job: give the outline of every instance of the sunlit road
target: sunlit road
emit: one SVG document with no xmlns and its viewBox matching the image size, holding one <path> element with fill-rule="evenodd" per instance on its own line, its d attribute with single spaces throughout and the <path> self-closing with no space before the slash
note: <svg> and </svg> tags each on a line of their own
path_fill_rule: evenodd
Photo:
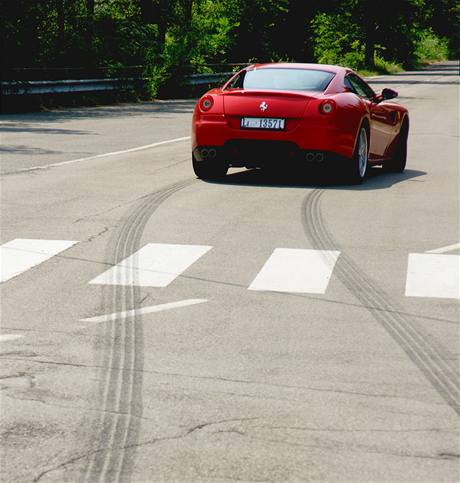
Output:
<svg viewBox="0 0 460 483">
<path fill-rule="evenodd" d="M 331 182 L 325 176 L 269 178 L 260 171 L 231 170 L 224 182 L 210 183 L 196 179 L 191 169 L 189 142 L 192 101 L 176 101 L 1 116 L 1 252 L 3 259 L 1 291 L 1 482 L 62 481 L 425 481 L 456 481 L 459 473 L 459 267 L 460 263 L 459 190 L 459 64 L 450 62 L 422 71 L 372 79 L 375 89 L 390 87 L 399 91 L 399 101 L 410 109 L 409 162 L 404 174 L 385 174 L 375 167 L 361 187 Z"/>
</svg>

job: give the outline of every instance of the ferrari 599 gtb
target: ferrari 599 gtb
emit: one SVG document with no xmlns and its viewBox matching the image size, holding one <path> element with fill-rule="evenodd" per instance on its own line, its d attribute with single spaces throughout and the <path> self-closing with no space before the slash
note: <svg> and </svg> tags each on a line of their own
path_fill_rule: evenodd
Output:
<svg viewBox="0 0 460 483">
<path fill-rule="evenodd" d="M 221 88 L 212 89 L 202 96 L 195 107 L 192 124 L 192 156 L 193 168 L 197 176 L 203 179 L 217 179 L 225 176 L 229 167 L 266 168 L 284 170 L 297 165 L 328 165 L 340 170 L 351 182 L 363 182 L 369 165 L 382 165 L 387 171 L 402 172 L 406 164 L 409 121 L 407 109 L 389 100 L 397 96 L 397 92 L 385 88 L 379 95 L 352 70 L 343 67 L 317 64 L 273 63 L 250 66 L 237 73 Z"/>
</svg>

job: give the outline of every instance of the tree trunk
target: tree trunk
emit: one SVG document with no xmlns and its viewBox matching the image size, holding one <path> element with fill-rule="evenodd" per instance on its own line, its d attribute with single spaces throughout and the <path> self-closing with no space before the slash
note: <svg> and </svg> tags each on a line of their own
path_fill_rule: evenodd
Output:
<svg viewBox="0 0 460 483">
<path fill-rule="evenodd" d="M 370 32 L 371 31 L 366 31 L 365 50 L 365 62 L 366 66 L 372 69 L 375 67 L 375 60 L 374 56 L 375 52 L 374 33 L 374 31 Z"/>
<path fill-rule="evenodd" d="M 94 14 L 95 0 L 86 0 L 87 24 L 85 34 L 85 39 L 87 47 L 87 53 L 89 54 L 88 61 L 92 63 L 93 61 L 92 55 L 93 49 L 94 27 Z"/>
<path fill-rule="evenodd" d="M 141 16 L 143 23 L 149 24 L 154 22 L 154 8 L 152 0 L 140 0 L 139 3 L 141 12 Z"/>
<path fill-rule="evenodd" d="M 187 28 L 191 25 L 192 18 L 193 0 L 183 0 L 184 8 L 184 21 Z"/>
<path fill-rule="evenodd" d="M 376 26 L 375 22 L 373 18 L 372 1 L 370 0 L 365 0 L 362 5 L 363 5 L 362 17 L 364 25 L 365 43 L 365 63 L 367 67 L 373 69 L 375 66 L 375 61 L 374 57 L 375 51 L 375 34 Z"/>
<path fill-rule="evenodd" d="M 308 40 L 309 37 L 310 23 L 318 8 L 317 1 L 293 0 L 289 1 L 289 7 L 286 26 L 289 37 L 289 42 L 285 42 L 288 49 L 287 56 L 298 62 L 307 62 L 312 61 L 312 52 Z"/>
<path fill-rule="evenodd" d="M 56 0 L 57 17 L 58 31 L 58 46 L 62 46 L 61 42 L 62 42 L 64 35 L 65 24 L 64 5 L 64 0 Z"/>
<path fill-rule="evenodd" d="M 167 28 L 168 28 L 168 6 L 169 0 L 159 0 L 155 6 L 154 17 L 154 21 L 158 26 L 158 33 L 159 51 L 162 52 L 165 44 Z"/>
<path fill-rule="evenodd" d="M 89 19 L 92 19 L 94 15 L 95 0 L 86 0 L 86 5 L 87 15 Z"/>
<path fill-rule="evenodd" d="M 57 13 L 57 36 L 55 50 L 55 61 L 57 65 L 61 65 L 63 58 L 63 53 L 65 48 L 64 44 L 65 22 L 64 0 L 55 0 L 56 7 Z"/>
</svg>

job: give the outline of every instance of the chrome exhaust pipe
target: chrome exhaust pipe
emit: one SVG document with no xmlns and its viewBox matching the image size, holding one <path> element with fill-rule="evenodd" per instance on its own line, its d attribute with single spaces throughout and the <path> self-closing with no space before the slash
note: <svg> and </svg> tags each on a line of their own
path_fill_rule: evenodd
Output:
<svg viewBox="0 0 460 483">
<path fill-rule="evenodd" d="M 205 148 L 203 148 L 202 150 L 201 148 L 200 154 L 203 159 L 204 159 L 208 158 L 209 154 L 209 150 Z"/>
<path fill-rule="evenodd" d="M 215 158 L 217 153 L 216 154 L 216 149 L 212 148 L 211 147 L 208 151 L 208 156 L 211 158 Z"/>
<path fill-rule="evenodd" d="M 316 161 L 318 162 L 322 162 L 324 160 L 324 156 L 323 153 L 317 153 L 316 156 Z"/>
<path fill-rule="evenodd" d="M 314 154 L 310 152 L 306 154 L 306 160 L 310 162 L 312 162 L 314 159 Z"/>
</svg>

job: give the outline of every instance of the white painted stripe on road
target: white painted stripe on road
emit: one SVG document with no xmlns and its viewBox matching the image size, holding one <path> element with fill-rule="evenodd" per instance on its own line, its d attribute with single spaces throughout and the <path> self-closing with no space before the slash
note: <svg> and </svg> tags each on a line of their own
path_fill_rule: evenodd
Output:
<svg viewBox="0 0 460 483">
<path fill-rule="evenodd" d="M 411 253 L 408 258 L 408 263 L 405 295 L 415 297 L 428 297 L 460 299 L 460 255 L 431 254 L 423 254 Z"/>
<path fill-rule="evenodd" d="M 122 318 L 131 318 L 135 316 L 152 313 L 199 304 L 207 302 L 207 299 L 189 299 L 171 303 L 167 303 L 154 306 L 143 307 L 139 309 L 135 309 L 89 318 L 81 319 L 82 322 L 89 322 L 96 323 L 107 322 Z"/>
<path fill-rule="evenodd" d="M 76 244 L 78 241 L 58 240 L 26 239 L 15 239 L 0 246 L 0 282 L 6 281 L 20 274 L 33 267 L 38 265 Z"/>
<path fill-rule="evenodd" d="M 4 335 L 0 335 L 0 342 L 5 342 L 19 339 L 23 337 L 23 335 L 11 334 L 2 334 Z"/>
<path fill-rule="evenodd" d="M 249 290 L 303 293 L 314 293 L 323 294 L 326 290 L 333 270 L 340 253 L 339 251 L 327 250 L 299 249 L 294 249 L 276 248 L 272 254 L 260 271 L 249 287 Z"/>
<path fill-rule="evenodd" d="M 460 249 L 460 243 L 456 243 L 451 245 L 442 247 L 437 249 L 427 251 L 424 253 L 436 254 L 440 254 Z"/>
<path fill-rule="evenodd" d="M 129 285 L 159 287 L 164 287 L 168 285 L 204 254 L 212 248 L 211 246 L 191 245 L 165 244 L 149 243 L 136 252 L 113 267 L 92 280 L 88 283 L 95 284 L 124 285 Z"/>
<path fill-rule="evenodd" d="M 174 143 L 190 139 L 190 135 L 185 137 L 181 137 L 145 145 L 140 146 L 123 150 L 105 153 L 82 158 L 75 159 L 61 162 L 44 165 L 25 168 L 15 171 L 15 173 L 26 172 L 37 170 L 42 170 L 54 167 L 58 167 L 71 164 L 94 159 L 107 157 L 122 154 L 134 152 L 148 149 L 163 145 Z"/>
</svg>

